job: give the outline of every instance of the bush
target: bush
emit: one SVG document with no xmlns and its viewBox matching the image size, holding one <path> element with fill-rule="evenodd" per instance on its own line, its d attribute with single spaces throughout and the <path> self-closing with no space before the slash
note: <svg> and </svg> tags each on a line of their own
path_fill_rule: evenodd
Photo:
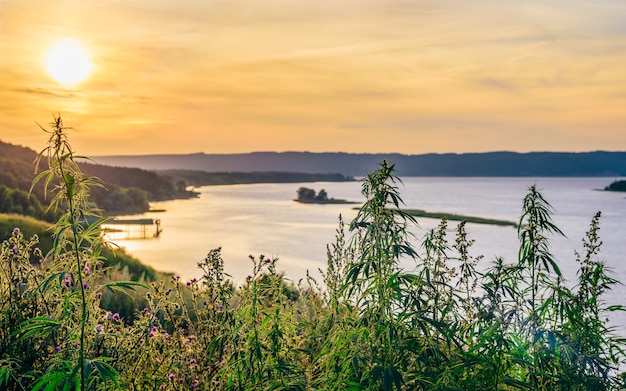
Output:
<svg viewBox="0 0 626 391">
<path fill-rule="evenodd" d="M 598 237 L 600 213 L 593 218 L 584 242 L 585 252 L 577 257 L 581 267 L 575 287 L 567 288 L 549 248 L 549 237 L 561 233 L 551 220 L 551 207 L 534 186 L 525 197 L 518 231 L 520 240 L 519 260 L 509 265 L 499 258 L 489 266 L 478 268 L 479 256 L 473 256 L 464 223 L 457 225 L 454 243 L 448 242 L 448 223 L 445 219 L 423 239 L 421 247 L 415 249 L 409 228 L 417 222 L 404 213 L 393 166 L 386 162 L 362 181 L 367 201 L 346 230 L 341 218 L 335 243 L 328 247 L 328 263 L 322 287 L 310 277 L 291 287 L 276 270 L 277 259 L 250 256 L 251 274 L 236 288 L 224 272 L 220 249 L 213 249 L 198 265 L 203 277 L 184 282 L 177 276 L 148 285 L 113 281 L 103 265 L 98 224 L 86 225 L 83 219 L 93 214 L 86 197 L 89 187 L 98 185 L 95 179 L 85 178 L 74 163 L 61 119 L 55 119 L 48 148 L 49 169 L 37 178 L 49 184 L 58 181 L 54 202 L 66 212 L 55 225 L 53 251 L 46 257 L 37 248 L 37 237 L 29 239 L 16 227 L 0 249 L 0 387 L 10 390 L 94 390 L 117 389 L 142 390 L 250 390 L 255 389 L 318 390 L 616 390 L 623 386 L 617 370 L 624 359 L 623 341 L 612 334 L 606 315 L 622 306 L 607 307 L 601 298 L 616 282 L 596 257 L 601 243 Z M 103 309 L 106 293 L 131 290 L 144 294 L 143 302 L 134 301 L 124 314 Z M 38 265 L 29 261 L 35 255 Z"/>
</svg>

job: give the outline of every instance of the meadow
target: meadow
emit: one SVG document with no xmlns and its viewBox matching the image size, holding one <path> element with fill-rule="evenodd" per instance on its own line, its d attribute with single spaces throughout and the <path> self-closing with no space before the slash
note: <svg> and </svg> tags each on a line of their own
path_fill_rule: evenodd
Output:
<svg viewBox="0 0 626 391">
<path fill-rule="evenodd" d="M 529 188 L 517 226 L 519 241 L 518 261 L 508 264 L 500 258 L 478 268 L 481 257 L 472 255 L 473 240 L 461 221 L 453 238 L 448 238 L 448 221 L 444 217 L 417 248 L 409 231 L 416 219 L 404 210 L 393 165 L 385 161 L 362 180 L 362 192 L 366 200 L 351 223 L 339 218 L 335 242 L 327 247 L 327 266 L 319 280 L 308 277 L 294 286 L 277 271 L 278 259 L 250 254 L 250 272 L 244 281 L 233 281 L 226 275 L 219 247 L 197 263 L 203 277 L 186 281 L 175 275 L 152 282 L 126 281 L 115 268 L 104 265 L 103 253 L 108 250 L 101 237 L 100 225 L 104 220 L 89 200 L 90 191 L 100 185 L 97 178 L 82 175 L 60 117 L 49 128 L 50 140 L 37 161 L 44 169 L 36 178 L 52 196 L 51 207 L 61 212 L 53 228 L 51 251 L 43 253 L 37 236 L 29 236 L 17 225 L 0 248 L 0 388 L 10 390 L 543 390 L 616 390 L 625 388 L 620 368 L 625 360 L 624 341 L 615 335 L 606 318 L 623 307 L 604 303 L 605 294 L 617 283 L 597 255 L 602 243 L 599 236 L 601 213 L 594 215 L 584 239 L 584 251 L 578 255 L 579 271 L 573 288 L 565 284 L 558 264 L 549 251 L 549 237 L 562 233 L 552 221 L 552 207 L 534 185 Z M 131 311 L 115 311 L 107 301 L 122 294 L 142 305 Z"/>
</svg>

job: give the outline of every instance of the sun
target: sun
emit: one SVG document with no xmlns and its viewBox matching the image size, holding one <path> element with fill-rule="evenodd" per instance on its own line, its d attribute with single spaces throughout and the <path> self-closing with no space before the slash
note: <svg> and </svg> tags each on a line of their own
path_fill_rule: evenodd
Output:
<svg viewBox="0 0 626 391">
<path fill-rule="evenodd" d="M 50 47 L 46 53 L 45 61 L 45 65 L 48 72 L 54 79 L 61 83 L 71 85 L 79 83 L 83 81 L 90 75 L 92 67 L 90 59 L 89 52 L 81 45 L 79 41 L 72 39 L 64 39 Z"/>
</svg>

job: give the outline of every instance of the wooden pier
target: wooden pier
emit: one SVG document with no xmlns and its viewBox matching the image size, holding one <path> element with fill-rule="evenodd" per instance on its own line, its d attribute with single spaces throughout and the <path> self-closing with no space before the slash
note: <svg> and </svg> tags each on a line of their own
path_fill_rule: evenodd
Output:
<svg viewBox="0 0 626 391">
<path fill-rule="evenodd" d="M 145 239 L 149 237 L 158 237 L 162 231 L 160 224 L 160 219 L 151 219 L 147 218 L 141 219 L 120 219 L 114 218 L 103 223 L 103 227 L 111 227 L 113 232 L 126 232 L 126 239 L 133 239 L 133 234 L 138 233 L 139 238 Z M 155 227 L 154 231 L 150 230 L 151 227 Z"/>
</svg>

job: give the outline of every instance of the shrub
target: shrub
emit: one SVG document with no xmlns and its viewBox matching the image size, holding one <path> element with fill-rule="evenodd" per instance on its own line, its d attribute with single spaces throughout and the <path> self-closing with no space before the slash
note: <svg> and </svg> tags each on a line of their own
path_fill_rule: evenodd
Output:
<svg viewBox="0 0 626 391">
<path fill-rule="evenodd" d="M 519 227 L 520 248 L 518 261 L 508 264 L 499 258 L 486 267 L 477 267 L 482 257 L 471 255 L 472 240 L 460 222 L 453 244 L 448 241 L 448 220 L 428 232 L 419 248 L 410 233 L 415 220 L 404 213 L 394 166 L 386 162 L 363 180 L 363 193 L 367 200 L 347 229 L 340 216 L 335 243 L 328 247 L 328 263 L 321 286 L 309 276 L 293 287 L 276 270 L 277 259 L 250 255 L 251 273 L 237 288 L 224 272 L 220 248 L 212 250 L 198 265 L 203 277 L 185 282 L 176 276 L 146 284 L 114 281 L 100 255 L 105 247 L 100 238 L 98 213 L 88 203 L 89 188 L 99 185 L 95 178 L 85 178 L 76 165 L 60 118 L 54 118 L 48 147 L 39 156 L 47 159 L 49 168 L 36 178 L 55 194 L 51 204 L 64 212 L 55 225 L 53 249 L 45 255 L 38 247 L 38 237 L 27 238 L 16 226 L 0 248 L 0 387 L 9 390 L 178 390 L 189 389 L 216 390 L 338 390 L 616 390 L 624 386 L 617 370 L 624 360 L 623 341 L 615 336 L 606 321 L 609 313 L 623 308 L 604 304 L 603 296 L 616 283 L 597 256 L 601 243 L 598 236 L 600 214 L 595 215 L 583 243 L 586 252 L 577 256 L 580 268 L 575 286 L 568 288 L 549 249 L 550 237 L 561 233 L 551 220 L 552 208 L 535 187 L 531 187 L 523 203 Z M 129 291 L 146 296 L 131 302 L 125 312 L 107 312 L 103 306 L 111 292 Z"/>
</svg>

